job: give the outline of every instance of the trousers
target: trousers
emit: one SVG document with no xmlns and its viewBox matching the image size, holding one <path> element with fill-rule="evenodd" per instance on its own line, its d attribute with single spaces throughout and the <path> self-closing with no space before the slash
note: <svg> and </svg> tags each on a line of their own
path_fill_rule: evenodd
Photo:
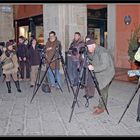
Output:
<svg viewBox="0 0 140 140">
<path fill-rule="evenodd" d="M 108 92 L 110 84 L 109 84 L 100 91 L 104 101 L 104 102 L 107 107 L 108 94 Z M 99 100 L 99 103 L 98 107 L 104 109 L 105 109 L 105 107 L 103 103 L 101 97 Z"/>
</svg>

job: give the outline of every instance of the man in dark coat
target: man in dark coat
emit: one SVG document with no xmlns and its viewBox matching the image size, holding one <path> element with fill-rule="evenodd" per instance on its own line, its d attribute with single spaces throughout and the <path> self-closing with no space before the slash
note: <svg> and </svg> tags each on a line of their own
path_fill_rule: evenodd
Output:
<svg viewBox="0 0 140 140">
<path fill-rule="evenodd" d="M 106 105 L 107 105 L 108 93 L 109 87 L 112 80 L 115 74 L 115 71 L 113 62 L 111 56 L 107 50 L 105 48 L 98 46 L 94 40 L 88 40 L 86 44 L 87 45 L 88 53 L 88 59 L 89 63 L 88 68 L 90 70 L 94 70 L 97 80 L 99 84 L 99 88 L 101 92 L 101 94 Z M 94 114 L 98 115 L 99 114 L 103 112 L 104 112 L 105 108 L 103 103 L 101 99 L 99 101 L 99 105 L 97 107 L 93 107 L 95 108 L 95 110 Z"/>
<path fill-rule="evenodd" d="M 25 71 L 25 66 L 26 68 L 26 79 L 29 79 L 30 77 L 30 70 L 29 59 L 28 52 L 28 48 L 24 43 L 24 38 L 25 37 L 21 36 L 19 38 L 19 43 L 17 47 L 17 54 L 20 66 L 20 72 L 22 81 L 24 79 Z"/>
<path fill-rule="evenodd" d="M 81 39 L 81 34 L 79 32 L 75 32 L 73 41 L 72 42 L 70 45 L 69 49 L 68 62 L 68 71 L 70 78 L 71 82 L 73 86 L 77 86 L 78 82 L 79 74 L 78 70 L 80 66 L 81 60 L 82 62 L 81 56 L 79 52 L 80 52 L 81 48 L 85 46 L 85 44 Z"/>
</svg>

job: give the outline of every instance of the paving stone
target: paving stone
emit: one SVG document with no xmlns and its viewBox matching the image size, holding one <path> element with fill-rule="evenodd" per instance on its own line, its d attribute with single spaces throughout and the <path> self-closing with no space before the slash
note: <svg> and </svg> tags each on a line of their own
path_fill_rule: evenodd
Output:
<svg viewBox="0 0 140 140">
<path fill-rule="evenodd" d="M 24 136 L 34 136 L 32 137 L 39 136 L 44 136 L 40 133 L 42 132 L 26 132 L 26 135 Z"/>
<path fill-rule="evenodd" d="M 22 110 L 21 108 L 19 109 L 14 108 L 12 112 L 12 115 L 23 116 L 24 116 L 25 111 L 24 108 Z"/>
<path fill-rule="evenodd" d="M 17 92 L 13 84 L 12 94 L 8 94 L 7 91 L 6 86 L 1 86 L 0 89 L 0 106 L 0 135 L 9 136 L 28 136 L 26 135 L 33 136 L 58 136 L 56 135 L 63 136 L 74 136 L 72 135 L 79 136 L 79 135 L 86 136 L 105 136 L 109 135 L 114 136 L 129 135 L 135 136 L 139 135 L 140 128 L 138 122 L 136 122 L 137 110 L 138 99 L 139 95 L 137 94 L 134 99 L 126 113 L 120 124 L 118 122 L 123 112 L 131 97 L 136 86 L 136 84 L 129 83 L 117 81 L 113 81 L 113 82 L 109 90 L 109 95 L 107 108 L 108 108 L 110 114 L 108 116 L 106 112 L 97 116 L 93 116 L 93 106 L 97 105 L 100 98 L 96 90 L 95 97 L 90 100 L 90 104 L 88 108 L 84 106 L 86 101 L 83 97 L 84 93 L 84 90 L 80 90 L 78 98 L 78 102 L 81 108 L 78 108 L 76 104 L 75 106 L 72 118 L 71 123 L 69 123 L 69 119 L 71 111 L 71 107 L 73 100 L 73 92 L 69 93 L 65 84 L 63 88 L 63 94 L 60 90 L 52 89 L 52 93 L 50 94 L 43 93 L 41 89 L 39 89 L 32 103 L 29 103 L 33 95 L 33 90 L 29 86 L 29 82 L 21 82 L 21 87 L 23 91 L 21 94 Z M 0 79 L 0 84 L 2 84 L 1 81 Z"/>
<path fill-rule="evenodd" d="M 48 123 L 44 122 L 43 125 L 43 129 L 44 127 L 43 131 L 44 129 L 44 135 L 66 135 L 66 131 L 64 129 L 62 125 L 59 121 L 54 121 L 52 122 L 46 122 Z"/>
<path fill-rule="evenodd" d="M 5 130 L 6 128 L 0 126 L 0 135 L 4 135 Z"/>
<path fill-rule="evenodd" d="M 31 119 L 39 117 L 39 114 L 37 109 L 35 108 L 33 109 L 28 109 L 27 112 L 27 116 L 25 116 L 29 119 L 30 118 L 33 118 Z"/>
<path fill-rule="evenodd" d="M 24 127 L 23 120 L 22 119 L 20 120 L 11 120 L 10 124 L 9 125 L 8 133 L 6 133 L 10 135 L 11 134 L 21 134 L 22 136 Z"/>
<path fill-rule="evenodd" d="M 6 128 L 8 124 L 8 118 L 3 118 L 5 119 L 0 119 L 0 135 L 4 135 L 5 131 L 6 133 Z"/>
<path fill-rule="evenodd" d="M 78 131 L 80 130 L 76 131 L 72 131 L 72 130 L 68 132 L 68 136 L 78 136 L 83 135 L 81 136 L 86 136 L 83 131 Z"/>
<path fill-rule="evenodd" d="M 26 122 L 26 132 L 29 133 L 41 133 L 41 127 L 39 119 L 27 119 Z"/>
<path fill-rule="evenodd" d="M 140 136 L 140 125 L 139 127 L 135 127 L 131 128 L 128 130 L 131 134 L 133 137 L 135 135 Z"/>
<path fill-rule="evenodd" d="M 7 110 L 3 111 L 0 111 L 0 120 L 3 119 L 8 119 L 9 117 L 9 111 L 11 110 Z"/>
</svg>

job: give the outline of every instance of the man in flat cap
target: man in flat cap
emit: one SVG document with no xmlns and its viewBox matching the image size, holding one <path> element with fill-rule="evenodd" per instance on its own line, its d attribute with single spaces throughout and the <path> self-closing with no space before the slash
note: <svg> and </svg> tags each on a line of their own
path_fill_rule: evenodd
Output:
<svg viewBox="0 0 140 140">
<path fill-rule="evenodd" d="M 105 105 L 107 105 L 108 93 L 109 87 L 112 80 L 115 74 L 115 71 L 113 62 L 111 56 L 108 51 L 108 50 L 103 47 L 97 45 L 95 41 L 91 39 L 86 42 L 87 48 L 87 54 L 89 63 L 88 68 L 90 70 L 94 70 L 95 74 L 96 77 L 99 84 L 99 88 L 101 92 L 101 94 L 105 103 Z M 103 103 L 101 99 L 99 99 L 99 103 L 98 106 L 94 107 L 95 111 L 92 113 L 95 115 L 97 115 L 104 112 L 105 110 L 104 104 Z"/>
</svg>

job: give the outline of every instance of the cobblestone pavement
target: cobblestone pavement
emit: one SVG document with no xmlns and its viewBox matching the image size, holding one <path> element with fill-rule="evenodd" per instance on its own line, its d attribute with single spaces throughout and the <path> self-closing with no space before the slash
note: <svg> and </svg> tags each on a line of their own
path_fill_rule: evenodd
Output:
<svg viewBox="0 0 140 140">
<path fill-rule="evenodd" d="M 87 108 L 84 106 L 86 101 L 83 97 L 84 93 L 84 90 L 80 90 L 78 98 L 79 109 L 76 104 L 71 123 L 69 123 L 69 119 L 71 111 L 71 106 L 73 99 L 73 93 L 68 91 L 66 84 L 63 83 L 63 94 L 60 90 L 52 88 L 52 93 L 46 93 L 42 92 L 41 87 L 35 96 L 32 103 L 30 103 L 31 98 L 33 94 L 33 89 L 28 86 L 30 86 L 29 82 L 21 82 L 22 93 L 18 93 L 13 82 L 12 84 L 12 93 L 10 94 L 7 93 L 7 89 L 5 83 L 2 83 L 2 78 L 0 81 L 0 135 L 7 136 L 7 135 L 36 136 L 34 135 L 40 136 L 65 135 L 63 136 L 76 135 L 88 136 L 99 135 L 130 135 L 140 135 L 140 123 L 136 122 L 136 115 L 138 100 L 139 93 L 136 95 L 122 120 L 119 125 L 118 122 L 135 89 L 136 85 L 131 83 L 117 81 L 113 81 L 109 91 L 108 106 L 109 114 L 108 116 L 106 112 L 98 116 L 93 116 L 92 111 L 93 113 L 93 106 L 97 105 L 99 97 L 97 92 L 95 97 L 90 100 L 90 106 Z"/>
</svg>

